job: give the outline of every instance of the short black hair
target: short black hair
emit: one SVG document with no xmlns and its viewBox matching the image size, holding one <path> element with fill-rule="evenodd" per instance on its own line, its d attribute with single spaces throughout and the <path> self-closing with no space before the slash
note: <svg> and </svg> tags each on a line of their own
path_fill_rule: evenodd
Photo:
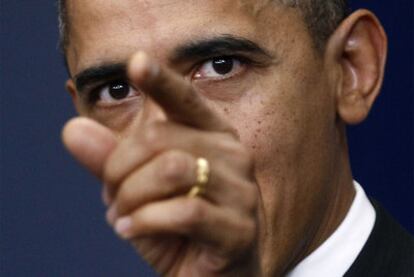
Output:
<svg viewBox="0 0 414 277">
<path fill-rule="evenodd" d="M 320 50 L 324 49 L 326 42 L 342 21 L 348 16 L 349 10 L 347 0 L 276 0 L 286 5 L 298 8 L 302 15 L 309 31 L 314 39 L 315 46 Z"/>
<path fill-rule="evenodd" d="M 310 32 L 314 39 L 315 47 L 319 50 L 323 50 L 327 40 L 346 16 L 347 16 L 348 10 L 347 0 L 273 0 L 285 5 L 299 9 Z M 64 53 L 69 43 L 69 31 L 70 25 L 68 12 L 66 4 L 66 0 L 58 0 L 58 7 L 59 29 L 60 36 L 59 43 L 61 49 Z"/>
</svg>

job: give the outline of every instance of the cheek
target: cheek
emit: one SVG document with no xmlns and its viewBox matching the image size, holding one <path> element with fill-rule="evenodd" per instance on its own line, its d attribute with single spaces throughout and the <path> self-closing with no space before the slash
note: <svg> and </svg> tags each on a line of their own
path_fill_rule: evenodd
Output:
<svg viewBox="0 0 414 277">
<path fill-rule="evenodd" d="M 239 124 L 238 129 L 240 133 L 240 138 L 243 143 L 250 148 L 254 156 L 257 169 L 268 168 L 270 164 L 277 162 L 279 164 L 287 164 L 295 152 L 295 146 L 299 144 L 300 132 L 301 134 L 300 122 L 296 117 L 295 113 L 287 111 L 282 105 L 276 104 L 271 108 L 267 107 L 263 100 L 258 102 L 257 107 L 261 107 L 261 111 L 252 111 L 242 120 L 238 120 Z"/>
<path fill-rule="evenodd" d="M 228 112 L 237 116 L 232 117 L 232 123 L 239 132 L 240 139 L 254 154 L 256 169 L 262 174 L 268 174 L 269 170 L 275 174 L 275 170 L 285 177 L 291 174 L 296 174 L 294 168 L 300 167 L 305 168 L 306 163 L 310 163 L 313 158 L 326 151 L 326 145 L 331 137 L 331 122 L 334 122 L 334 112 L 332 112 L 332 102 L 328 94 L 321 84 L 318 77 L 311 74 L 301 78 L 297 75 L 286 72 L 287 75 L 278 77 L 274 75 L 269 81 L 263 80 L 260 86 L 249 91 L 234 111 Z"/>
<path fill-rule="evenodd" d="M 290 146 L 296 144 L 297 138 L 301 137 L 300 133 L 302 129 L 300 125 L 301 123 L 299 111 L 299 103 L 289 96 L 295 93 L 279 85 L 277 80 L 267 85 L 262 83 L 259 87 L 254 88 L 247 93 L 244 98 L 234 110 L 229 110 L 232 115 L 231 122 L 239 132 L 240 139 L 244 145 L 251 149 L 257 159 L 257 163 L 266 163 L 266 158 L 284 150 L 287 151 Z"/>
<path fill-rule="evenodd" d="M 138 114 L 142 105 L 141 100 L 133 100 L 116 107 L 102 108 L 97 110 L 81 113 L 82 116 L 86 116 L 96 121 L 105 126 L 111 130 L 119 134 L 126 134 L 128 131 L 130 126 L 134 119 Z"/>
</svg>

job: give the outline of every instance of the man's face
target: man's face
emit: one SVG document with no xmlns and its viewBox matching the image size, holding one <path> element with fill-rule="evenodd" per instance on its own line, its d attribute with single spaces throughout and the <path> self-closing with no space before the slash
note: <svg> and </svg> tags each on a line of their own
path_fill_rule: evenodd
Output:
<svg viewBox="0 0 414 277">
<path fill-rule="evenodd" d="M 71 24 L 70 41 L 67 56 L 71 75 L 74 81 L 84 88 L 78 87 L 75 96 L 76 105 L 81 114 L 93 118 L 119 133 L 127 133 L 128 127 L 135 116 L 143 110 L 148 99 L 141 93 L 125 87 L 123 69 L 117 65 L 126 63 L 132 54 L 141 50 L 177 71 L 187 79 L 210 107 L 237 130 L 240 140 L 253 154 L 255 165 L 255 175 L 261 196 L 260 229 L 262 252 L 274 257 L 272 263 L 290 264 L 297 251 L 309 242 L 320 225 L 333 191 L 331 184 L 339 147 L 339 137 L 333 92 L 335 88 L 323 59 L 313 47 L 312 39 L 298 11 L 269 1 L 214 0 L 210 1 L 190 0 L 170 0 L 148 1 L 141 0 L 105 1 L 92 0 L 88 1 L 73 0 L 68 3 Z M 88 69 L 105 66 L 100 72 Z"/>
</svg>

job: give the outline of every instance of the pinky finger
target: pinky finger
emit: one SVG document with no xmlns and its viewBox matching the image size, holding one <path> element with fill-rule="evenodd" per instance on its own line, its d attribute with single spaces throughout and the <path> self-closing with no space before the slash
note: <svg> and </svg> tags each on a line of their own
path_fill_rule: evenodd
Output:
<svg viewBox="0 0 414 277">
<path fill-rule="evenodd" d="M 192 240 L 206 245 L 218 250 L 220 255 L 236 255 L 251 246 L 254 239 L 256 230 L 255 221 L 247 215 L 244 216 L 238 212 L 229 209 L 225 209 L 215 206 L 208 202 L 200 198 L 196 198 L 180 197 L 160 202 L 152 203 L 140 208 L 128 216 L 120 218 L 115 222 L 115 230 L 123 239 L 130 239 L 138 237 L 146 237 L 156 235 L 177 235 L 189 237 Z"/>
</svg>

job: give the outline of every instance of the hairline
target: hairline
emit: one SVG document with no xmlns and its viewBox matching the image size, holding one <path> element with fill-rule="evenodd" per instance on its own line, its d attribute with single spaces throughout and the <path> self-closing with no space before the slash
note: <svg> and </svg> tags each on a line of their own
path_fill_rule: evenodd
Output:
<svg viewBox="0 0 414 277">
<path fill-rule="evenodd" d="M 329 3 L 324 0 L 270 0 L 299 10 L 313 40 L 313 45 L 319 52 L 323 52 L 326 43 L 329 37 L 334 31 L 340 23 L 347 15 L 348 12 L 346 0 L 329 0 Z M 58 15 L 59 37 L 59 48 L 65 56 L 67 48 L 70 42 L 69 39 L 70 25 L 68 12 L 66 4 L 66 0 L 58 0 Z M 325 24 L 330 26 L 322 26 L 321 20 L 325 20 Z M 330 7 L 321 8 L 321 5 L 330 6 Z M 325 4 L 318 3 L 321 1 L 325 2 Z M 339 5 L 339 7 L 335 7 L 335 5 Z"/>
</svg>

